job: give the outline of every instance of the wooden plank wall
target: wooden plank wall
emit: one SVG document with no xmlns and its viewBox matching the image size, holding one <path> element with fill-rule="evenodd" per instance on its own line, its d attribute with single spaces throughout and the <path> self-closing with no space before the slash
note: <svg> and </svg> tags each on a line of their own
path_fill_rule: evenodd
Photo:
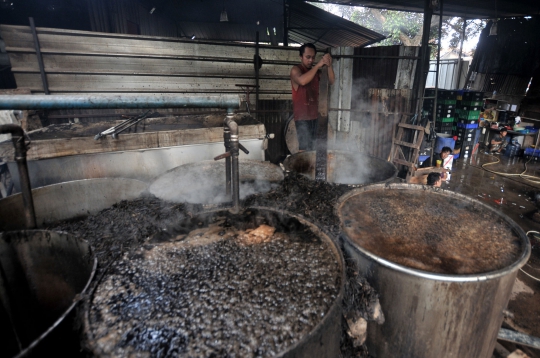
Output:
<svg viewBox="0 0 540 358">
<path fill-rule="evenodd" d="M 244 93 L 236 84 L 255 84 L 255 71 L 253 61 L 256 48 L 253 44 L 204 42 L 175 38 L 103 33 L 47 28 L 37 28 L 38 35 L 50 92 L 54 94 L 83 93 L 172 93 L 197 94 Z M 0 36 L 4 39 L 18 87 L 28 88 L 34 93 L 44 93 L 30 26 L 0 25 Z M 298 48 L 261 46 L 259 52 L 264 64 L 260 70 L 260 99 L 290 99 L 289 70 L 298 60 Z"/>
</svg>

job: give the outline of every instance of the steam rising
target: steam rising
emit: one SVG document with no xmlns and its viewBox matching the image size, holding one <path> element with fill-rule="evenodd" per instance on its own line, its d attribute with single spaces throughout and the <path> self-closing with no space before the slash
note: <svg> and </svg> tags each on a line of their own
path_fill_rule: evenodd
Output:
<svg viewBox="0 0 540 358">
<path fill-rule="evenodd" d="M 370 184 L 387 180 L 393 178 L 395 171 L 395 167 L 391 164 L 381 159 L 375 158 L 359 152 L 335 151 L 328 151 L 327 162 L 327 181 L 339 184 L 357 185 Z M 285 161 L 285 167 L 289 170 L 297 172 L 305 175 L 312 179 L 315 177 L 315 152 L 302 152 L 290 157 Z"/>
<path fill-rule="evenodd" d="M 225 161 L 204 161 L 180 166 L 169 171 L 155 180 L 150 187 L 150 193 L 161 199 L 171 202 L 182 202 L 208 204 L 216 204 L 231 201 L 231 197 L 226 195 L 226 182 Z M 247 160 L 239 160 L 240 182 L 240 200 L 252 194 L 267 192 L 278 185 L 283 179 L 283 173 L 280 168 L 269 163 Z"/>
</svg>

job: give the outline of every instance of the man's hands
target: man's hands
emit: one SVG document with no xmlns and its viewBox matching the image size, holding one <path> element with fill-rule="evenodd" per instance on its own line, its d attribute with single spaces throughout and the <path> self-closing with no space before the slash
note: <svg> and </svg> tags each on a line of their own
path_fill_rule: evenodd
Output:
<svg viewBox="0 0 540 358">
<path fill-rule="evenodd" d="M 317 64 L 317 68 L 321 68 L 325 65 L 329 67 L 331 67 L 332 63 L 332 58 L 330 54 L 328 53 L 327 52 Z"/>
</svg>

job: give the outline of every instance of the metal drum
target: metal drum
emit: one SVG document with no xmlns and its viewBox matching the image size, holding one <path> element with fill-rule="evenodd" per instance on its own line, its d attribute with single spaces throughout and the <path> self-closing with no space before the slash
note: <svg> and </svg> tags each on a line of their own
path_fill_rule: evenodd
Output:
<svg viewBox="0 0 540 358">
<path fill-rule="evenodd" d="M 362 185 L 392 181 L 397 176 L 397 168 L 391 163 L 382 159 L 367 155 L 366 153 L 329 150 L 327 160 L 327 181 L 332 183 L 354 185 Z M 285 159 L 284 164 L 286 170 L 293 171 L 304 175 L 311 179 L 315 179 L 315 167 L 316 151 L 308 151 L 295 154 Z"/>
<path fill-rule="evenodd" d="M 68 234 L 48 231 L 18 231 L 0 233 L 0 333 L 2 337 L 2 356 L 11 357 L 15 356 L 20 357 L 31 354 L 37 357 L 50 355 L 75 357 L 80 351 L 78 337 L 74 332 L 71 313 L 85 292 L 95 272 L 96 262 L 87 243 Z"/>
<path fill-rule="evenodd" d="M 226 176 L 225 161 L 201 161 L 201 162 L 185 164 L 170 170 L 157 178 L 150 184 L 149 192 L 162 200 L 173 202 L 185 202 L 195 204 L 216 204 L 231 201 L 231 197 L 226 195 Z M 280 167 L 267 162 L 239 159 L 240 199 L 255 193 L 263 193 L 268 191 L 283 180 L 284 174 Z"/>
<path fill-rule="evenodd" d="M 73 181 L 50 185 L 32 190 L 37 223 L 38 227 L 45 225 L 46 223 L 69 219 L 96 213 L 122 200 L 130 200 L 138 197 L 147 189 L 147 184 L 138 180 L 121 178 L 103 178 L 99 179 L 90 179 Z M 19 193 L 0 200 L 0 230 L 16 230 L 25 228 L 23 211 L 24 211 L 21 194 Z"/>
<path fill-rule="evenodd" d="M 345 250 L 356 262 L 362 272 L 379 293 L 381 306 L 386 320 L 383 324 L 369 323 L 367 343 L 370 354 L 379 357 L 491 357 L 503 318 L 503 310 L 507 305 L 518 270 L 529 258 L 531 249 L 527 237 L 521 228 L 505 215 L 480 202 L 460 194 L 431 187 L 405 184 L 376 184 L 352 190 L 340 198 L 336 207 L 341 224 L 341 236 Z"/>
<path fill-rule="evenodd" d="M 322 357 L 337 357 L 340 353 L 341 323 L 341 308 L 344 286 L 344 264 L 338 245 L 316 226 L 302 218 L 286 212 L 265 208 L 247 208 L 237 215 L 225 210 L 204 212 L 179 222 L 176 228 L 168 230 L 169 236 L 157 235 L 135 252 L 128 253 L 112 265 L 93 293 L 85 317 L 86 343 L 95 356 L 118 357 L 137 355 L 144 356 L 223 356 Z"/>
</svg>

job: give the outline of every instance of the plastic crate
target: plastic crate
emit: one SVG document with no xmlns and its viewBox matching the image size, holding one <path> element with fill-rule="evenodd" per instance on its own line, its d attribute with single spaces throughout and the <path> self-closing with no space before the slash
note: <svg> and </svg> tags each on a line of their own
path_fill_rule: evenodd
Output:
<svg viewBox="0 0 540 358">
<path fill-rule="evenodd" d="M 456 112 L 459 118 L 468 119 L 476 119 L 476 121 L 479 117 L 481 112 L 480 110 L 474 110 L 457 109 Z"/>
<path fill-rule="evenodd" d="M 462 100 L 459 104 L 460 106 L 473 107 L 482 107 L 483 105 L 483 101 L 481 100 Z"/>
<path fill-rule="evenodd" d="M 524 154 L 527 155 L 536 157 L 540 157 L 540 149 L 536 149 L 532 148 L 529 147 L 524 150 Z"/>
<path fill-rule="evenodd" d="M 475 101 L 482 100 L 484 95 L 484 93 L 483 92 L 475 91 L 464 91 L 462 95 L 462 100 L 469 101 Z"/>
<path fill-rule="evenodd" d="M 440 123 L 452 123 L 452 124 L 456 121 L 455 117 L 445 117 L 443 118 L 437 118 L 435 122 L 435 124 Z"/>
<path fill-rule="evenodd" d="M 458 123 L 466 125 L 473 124 L 478 124 L 478 120 L 476 119 L 468 119 L 458 118 L 457 123 Z"/>
<path fill-rule="evenodd" d="M 476 120 L 474 124 L 470 124 L 460 123 L 458 121 L 457 125 L 458 129 L 462 128 L 463 129 L 471 129 L 478 128 L 479 126 Z"/>
</svg>

